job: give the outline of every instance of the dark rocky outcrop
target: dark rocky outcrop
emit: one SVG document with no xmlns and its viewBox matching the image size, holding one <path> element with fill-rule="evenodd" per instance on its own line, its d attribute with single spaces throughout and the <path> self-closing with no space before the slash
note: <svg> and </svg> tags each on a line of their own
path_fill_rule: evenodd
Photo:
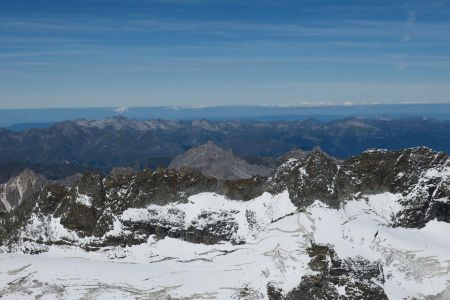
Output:
<svg viewBox="0 0 450 300">
<path fill-rule="evenodd" d="M 105 193 L 102 180 L 103 179 L 99 174 L 89 173 L 84 176 L 79 180 L 78 184 L 73 187 L 69 190 L 70 195 L 64 203 L 58 209 L 62 212 L 57 212 L 56 216 L 61 215 L 61 224 L 68 229 L 77 231 L 85 235 L 103 235 L 105 231 L 97 228 L 97 223 L 104 209 L 105 199 Z"/>
<path fill-rule="evenodd" d="M 343 299 L 364 299 L 368 300 L 375 299 L 383 300 L 388 298 L 381 287 L 385 280 L 382 266 L 378 263 L 373 263 L 361 258 L 354 258 L 340 259 L 332 248 L 326 245 L 313 245 L 308 249 L 308 253 L 311 258 L 309 265 L 310 269 L 316 273 L 312 275 L 306 275 L 302 277 L 300 285 L 283 296 L 282 291 L 278 290 L 274 287 L 269 285 L 268 290 L 269 299 L 274 300 L 282 299 L 285 300 L 300 300 L 321 299 L 326 300 Z"/>
<path fill-rule="evenodd" d="M 268 188 L 270 192 L 276 194 L 288 189 L 291 200 L 295 202 L 298 207 L 306 207 L 315 200 L 319 199 L 330 205 L 335 207 L 339 206 L 338 197 L 338 187 L 336 184 L 336 178 L 338 174 L 339 167 L 338 166 L 339 162 L 326 154 L 318 149 L 306 155 L 301 159 L 291 159 L 278 168 L 274 175 L 269 179 Z"/>
<path fill-rule="evenodd" d="M 279 167 L 272 177 L 268 181 L 267 190 L 273 193 L 278 193 L 286 189 L 288 190 L 292 201 L 300 208 L 309 206 L 314 200 L 319 200 L 333 207 L 338 207 L 347 199 L 351 199 L 361 194 L 371 194 L 384 192 L 399 193 L 403 195 L 404 199 L 403 204 L 405 208 L 399 214 L 397 222 L 398 226 L 413 227 L 422 227 L 429 221 L 435 219 L 441 221 L 450 222 L 450 193 L 449 189 L 450 183 L 449 173 L 450 167 L 450 161 L 448 155 L 442 152 L 437 152 L 425 147 L 419 147 L 397 151 L 375 150 L 367 151 L 358 156 L 342 161 L 333 158 L 319 150 L 313 151 L 301 159 L 293 159 L 289 160 Z"/>
<path fill-rule="evenodd" d="M 131 207 L 144 207 L 150 204 L 155 204 L 162 205 L 173 202 L 186 201 L 189 196 L 202 192 L 216 192 L 228 196 L 232 199 L 241 200 L 248 200 L 257 196 L 263 192 L 263 187 L 264 179 L 260 177 L 231 181 L 225 180 L 225 181 L 205 176 L 195 170 L 188 168 L 184 168 L 180 170 L 158 169 L 154 171 L 150 170 L 145 170 L 134 175 L 111 177 L 107 177 L 104 182 L 106 190 L 110 208 L 115 212 L 121 211 L 126 208 Z"/>
</svg>

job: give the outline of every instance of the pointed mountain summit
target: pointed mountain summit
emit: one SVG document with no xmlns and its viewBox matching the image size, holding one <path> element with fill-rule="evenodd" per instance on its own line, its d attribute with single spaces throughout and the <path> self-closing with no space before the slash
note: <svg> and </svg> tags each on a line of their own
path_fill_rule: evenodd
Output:
<svg viewBox="0 0 450 300">
<path fill-rule="evenodd" d="M 267 176 L 271 174 L 273 170 L 269 167 L 260 165 L 250 164 L 244 160 L 234 155 L 232 151 L 227 151 L 217 146 L 213 142 L 209 141 L 208 143 L 192 149 L 183 154 L 178 156 L 170 163 L 169 168 L 172 169 L 180 169 L 184 167 L 189 167 L 203 173 L 204 175 L 220 179 L 246 179 L 256 175 L 261 176 Z"/>
</svg>

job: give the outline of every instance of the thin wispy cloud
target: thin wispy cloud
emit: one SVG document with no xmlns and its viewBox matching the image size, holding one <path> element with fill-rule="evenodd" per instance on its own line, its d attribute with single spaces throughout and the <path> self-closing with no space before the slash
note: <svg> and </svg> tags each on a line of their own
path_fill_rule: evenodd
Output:
<svg viewBox="0 0 450 300">
<path fill-rule="evenodd" d="M 94 54 L 96 52 L 95 51 L 84 49 L 80 50 L 76 50 L 54 51 L 47 51 L 25 52 L 12 52 L 0 53 L 0 59 L 9 59 L 13 58 L 30 57 L 44 57 L 69 56 L 90 55 Z"/>
<path fill-rule="evenodd" d="M 361 36 L 374 35 L 382 37 L 393 36 L 410 29 L 411 25 L 415 24 L 414 32 L 420 35 L 428 34 L 428 38 L 439 37 L 449 37 L 450 22 L 423 23 L 419 24 L 399 21 L 346 20 L 324 21 L 301 23 L 287 23 L 283 22 L 271 23 L 247 22 L 203 21 L 171 21 L 149 18 L 120 19 L 90 18 L 76 18 L 71 20 L 51 19 L 25 19 L 20 21 L 0 19 L 0 26 L 9 29 L 23 30 L 23 32 L 78 32 L 82 33 L 123 32 L 130 32 L 134 31 L 145 32 L 189 32 L 198 34 L 220 32 L 259 32 L 259 34 L 311 36 L 325 36 L 336 35 Z"/>
<path fill-rule="evenodd" d="M 137 104 L 164 99 L 200 98 L 215 101 L 230 96 L 245 102 L 252 98 L 245 84 L 256 88 L 263 86 L 271 87 L 261 96 L 277 101 L 278 85 L 283 82 L 335 82 L 340 79 L 349 82 L 361 81 L 387 83 L 422 82 L 424 88 L 431 88 L 429 82 L 447 82 L 450 77 L 450 9 L 445 1 L 349 1 L 301 1 L 285 0 L 281 1 L 145 0 L 80 0 L 57 2 L 49 0 L 38 5 L 30 0 L 29 6 L 22 6 L 13 1 L 7 7 L 0 4 L 0 88 L 0 101 L 12 95 L 11 89 L 23 91 L 23 101 L 51 95 L 74 99 L 76 95 L 101 99 L 124 96 Z M 300 88 L 288 85 L 293 90 L 284 92 L 280 97 L 289 97 L 293 101 Z M 336 88 L 329 98 L 341 99 L 344 91 Z M 355 90 L 363 90 L 376 96 L 376 90 L 355 85 Z M 406 89 L 406 85 L 400 85 L 393 100 L 401 98 L 401 88 Z M 433 91 L 434 99 L 443 97 L 444 91 L 440 85 L 441 97 Z M 184 86 L 184 93 L 178 93 L 179 86 Z M 319 85 L 313 84 L 309 87 L 316 89 Z"/>
<path fill-rule="evenodd" d="M 119 106 L 121 107 L 117 107 L 115 110 L 115 112 L 119 114 L 123 114 L 129 112 L 130 108 L 127 106 Z"/>
</svg>

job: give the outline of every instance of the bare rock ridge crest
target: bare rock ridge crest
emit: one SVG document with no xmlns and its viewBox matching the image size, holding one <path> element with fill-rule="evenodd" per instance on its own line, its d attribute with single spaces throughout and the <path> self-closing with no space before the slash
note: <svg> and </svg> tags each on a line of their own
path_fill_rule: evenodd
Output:
<svg viewBox="0 0 450 300">
<path fill-rule="evenodd" d="M 171 163 L 167 169 L 179 170 L 185 168 L 189 168 L 199 172 L 205 176 L 215 178 L 221 180 L 231 180 L 248 179 L 255 176 L 267 177 L 273 173 L 275 168 L 270 166 L 251 164 L 233 154 L 232 150 L 225 151 L 210 141 L 203 145 L 189 150 L 185 153 L 176 157 Z M 6 183 L 0 184 L 0 211 L 3 210 L 9 211 L 19 206 L 23 200 L 41 190 L 44 186 L 52 184 L 62 184 L 69 187 L 76 183 L 83 175 L 77 174 L 58 180 L 51 180 L 31 169 L 27 168 L 17 176 L 13 176 Z M 290 151 L 277 159 L 280 164 L 292 158 L 304 159 L 312 152 L 295 149 Z M 137 171 L 129 167 L 114 167 L 109 174 L 113 177 L 134 175 Z M 313 151 L 322 151 L 317 146 Z"/>
</svg>

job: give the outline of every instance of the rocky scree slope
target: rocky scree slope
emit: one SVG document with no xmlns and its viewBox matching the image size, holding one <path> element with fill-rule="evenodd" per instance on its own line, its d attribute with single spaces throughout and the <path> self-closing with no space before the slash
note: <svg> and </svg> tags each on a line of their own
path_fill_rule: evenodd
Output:
<svg viewBox="0 0 450 300">
<path fill-rule="evenodd" d="M 383 224 L 390 227 L 421 229 L 434 221 L 450 223 L 450 161 L 447 154 L 422 147 L 398 151 L 370 150 L 344 161 L 331 157 L 319 150 L 313 151 L 303 157 L 290 159 L 283 164 L 269 177 L 259 177 L 230 181 L 205 176 L 189 168 L 178 170 L 159 169 L 106 177 L 93 173 L 86 174 L 72 187 L 56 184 L 48 185 L 25 199 L 16 209 L 0 214 L 0 249 L 4 252 L 42 253 L 57 247 L 75 247 L 85 251 L 102 253 L 113 249 L 114 257 L 128 257 L 118 250 L 144 246 L 150 248 L 159 241 L 183 241 L 195 245 L 211 245 L 219 248 L 223 245 L 250 246 L 258 241 L 257 236 L 269 229 L 273 230 L 296 217 L 298 212 L 307 212 L 298 216 L 301 227 L 307 227 L 310 218 L 317 218 L 313 211 L 327 209 L 339 211 L 348 204 L 371 203 L 371 195 L 390 194 L 384 198 L 385 206 L 399 205 L 394 214 L 383 216 Z M 283 286 L 268 283 L 266 290 L 257 292 L 250 286 L 238 290 L 241 298 L 259 293 L 273 299 L 387 299 L 384 289 L 389 279 L 384 276 L 385 265 L 360 257 L 338 257 L 332 244 L 317 244 L 311 234 L 301 229 L 303 233 L 302 243 L 307 243 L 297 249 L 306 249 L 306 254 L 295 259 L 306 259 L 307 273 L 298 271 L 300 284 Z M 277 247 L 266 255 L 287 259 L 291 255 Z M 271 273 L 281 272 L 286 276 L 288 267 L 282 260 Z M 221 250 L 224 256 L 237 250 Z M 369 208 L 362 210 L 369 213 L 375 208 Z"/>
</svg>

